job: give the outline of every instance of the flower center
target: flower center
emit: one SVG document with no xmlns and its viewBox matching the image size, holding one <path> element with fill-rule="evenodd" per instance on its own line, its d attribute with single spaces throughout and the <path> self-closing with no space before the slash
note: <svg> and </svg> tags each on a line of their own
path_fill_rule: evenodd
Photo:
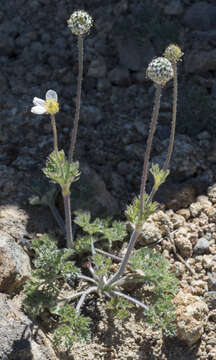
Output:
<svg viewBox="0 0 216 360">
<path fill-rule="evenodd" d="M 45 101 L 45 105 L 46 113 L 53 115 L 57 113 L 58 111 L 59 113 L 59 104 L 55 99 L 51 98 L 52 99 L 48 99 Z"/>
</svg>

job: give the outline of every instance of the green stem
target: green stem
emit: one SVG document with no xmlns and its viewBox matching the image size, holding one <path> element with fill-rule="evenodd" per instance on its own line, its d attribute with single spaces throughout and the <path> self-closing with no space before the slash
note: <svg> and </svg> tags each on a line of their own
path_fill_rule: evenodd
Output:
<svg viewBox="0 0 216 360">
<path fill-rule="evenodd" d="M 57 132 L 55 119 L 55 115 L 50 115 L 51 119 L 52 128 L 53 132 L 54 144 L 54 150 L 56 154 L 57 157 L 58 155 L 58 145 Z"/>
<path fill-rule="evenodd" d="M 128 263 L 130 255 L 133 250 L 137 239 L 140 233 L 135 229 L 132 234 L 129 242 L 127 250 L 123 258 L 119 268 L 117 272 L 115 273 L 113 277 L 109 279 L 105 285 L 107 287 L 115 283 L 123 274 Z"/>
<path fill-rule="evenodd" d="M 76 311 L 78 313 L 80 313 L 81 308 L 84 302 L 87 295 L 93 292 L 98 292 L 98 287 L 96 286 L 92 286 L 94 287 L 91 287 L 84 292 L 81 297 L 78 303 L 77 302 Z"/>
<path fill-rule="evenodd" d="M 142 216 L 143 210 L 143 206 L 145 190 L 146 183 L 147 179 L 149 164 L 150 155 L 152 144 L 153 138 L 156 128 L 159 112 L 160 105 L 161 91 L 161 85 L 156 84 L 156 90 L 155 101 L 153 110 L 152 117 L 149 134 L 147 141 L 146 149 L 144 157 L 143 169 L 141 182 L 140 193 L 140 216 Z"/>
<path fill-rule="evenodd" d="M 119 291 L 113 290 L 112 289 L 111 293 L 117 295 L 126 299 L 134 304 L 135 304 L 141 307 L 146 311 L 150 308 L 149 307 L 143 303 L 136 299 Z"/>
<path fill-rule="evenodd" d="M 74 244 L 73 239 L 72 229 L 71 212 L 70 195 L 70 193 L 65 195 L 62 191 L 62 194 L 64 201 L 65 216 L 66 230 L 67 248 L 72 248 Z"/>
<path fill-rule="evenodd" d="M 83 38 L 82 36 L 78 36 L 78 48 L 79 64 L 79 68 L 77 84 L 77 89 L 76 106 L 74 124 L 73 129 L 71 134 L 71 138 L 69 152 L 69 162 L 72 162 L 73 158 L 76 141 L 77 135 L 79 118 L 80 114 L 81 92 L 82 85 L 83 71 Z"/>
</svg>

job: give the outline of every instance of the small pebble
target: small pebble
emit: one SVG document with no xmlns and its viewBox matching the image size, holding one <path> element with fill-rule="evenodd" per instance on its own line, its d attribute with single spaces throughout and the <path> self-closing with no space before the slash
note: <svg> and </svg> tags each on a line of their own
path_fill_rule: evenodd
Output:
<svg viewBox="0 0 216 360">
<path fill-rule="evenodd" d="M 216 277 L 213 276 L 209 274 L 208 281 L 209 290 L 214 291 L 216 291 Z"/>
<path fill-rule="evenodd" d="M 209 242 L 206 238 L 202 237 L 200 238 L 199 238 L 194 248 L 194 253 L 197 254 L 203 254 L 208 253 L 209 249 Z"/>
</svg>

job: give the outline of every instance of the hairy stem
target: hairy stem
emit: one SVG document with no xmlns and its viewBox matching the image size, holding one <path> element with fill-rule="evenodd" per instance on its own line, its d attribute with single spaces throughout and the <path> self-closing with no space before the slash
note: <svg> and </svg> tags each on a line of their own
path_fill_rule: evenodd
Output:
<svg viewBox="0 0 216 360">
<path fill-rule="evenodd" d="M 147 141 L 146 149 L 144 157 L 143 169 L 141 182 L 140 193 L 140 214 L 142 217 L 143 209 L 143 205 L 145 190 L 146 183 L 147 179 L 149 164 L 150 155 L 152 144 L 153 138 L 156 128 L 158 117 L 160 105 L 161 91 L 161 85 L 156 85 L 156 89 L 155 100 L 152 116 L 152 117 L 149 134 Z"/>
<path fill-rule="evenodd" d="M 87 295 L 93 292 L 97 292 L 98 289 L 97 286 L 92 286 L 94 287 L 91 287 L 84 292 L 81 297 L 78 303 L 77 304 L 76 308 L 76 312 L 79 313 L 82 306 L 84 302 Z"/>
<path fill-rule="evenodd" d="M 53 132 L 54 144 L 54 150 L 56 154 L 57 157 L 58 155 L 58 147 L 57 132 L 55 119 L 55 115 L 50 115 L 51 119 L 52 128 Z"/>
<path fill-rule="evenodd" d="M 87 276 L 80 274 L 76 276 L 80 279 L 81 279 L 91 282 L 95 284 L 97 284 L 97 282 L 93 279 Z"/>
<path fill-rule="evenodd" d="M 168 170 L 169 162 L 170 162 L 173 150 L 174 141 L 175 133 L 176 122 L 177 106 L 177 94 L 178 88 L 177 69 L 177 64 L 174 62 L 172 62 L 173 70 L 174 74 L 173 81 L 173 100 L 172 119 L 172 123 L 170 139 L 168 150 L 168 153 L 166 161 L 163 167 L 164 172 L 165 171 Z"/>
<path fill-rule="evenodd" d="M 115 255 L 109 253 L 100 249 L 96 248 L 95 247 L 96 252 L 97 252 L 103 255 L 111 258 L 117 261 L 120 261 L 121 263 L 122 259 L 122 258 Z"/>
<path fill-rule="evenodd" d="M 119 296 L 124 298 L 137 305 L 141 307 L 145 310 L 147 311 L 148 310 L 148 306 L 144 304 L 138 300 L 134 298 L 119 291 L 113 290 L 110 292 L 112 293 Z"/>
<path fill-rule="evenodd" d="M 60 302 L 64 301 L 68 302 L 81 296 L 85 293 L 85 291 L 82 291 L 78 292 L 69 296 L 62 298 L 61 298 L 56 301 Z"/>
<path fill-rule="evenodd" d="M 72 162 L 73 158 L 76 141 L 78 128 L 79 117 L 80 113 L 81 93 L 82 84 L 83 72 L 83 38 L 82 36 L 78 36 L 78 49 L 79 65 L 79 69 L 77 83 L 77 88 L 76 105 L 75 116 L 73 128 L 71 135 L 71 138 L 69 152 L 69 162 Z"/>
<path fill-rule="evenodd" d="M 74 244 L 73 241 L 72 227 L 71 214 L 70 194 L 71 193 L 67 194 L 62 193 L 62 194 L 64 201 L 65 218 L 66 228 L 66 232 L 67 248 L 72 248 Z"/>
<path fill-rule="evenodd" d="M 173 81 L 173 99 L 172 118 L 172 125 L 171 129 L 169 145 L 168 150 L 167 158 L 163 166 L 163 170 L 166 171 L 168 170 L 169 165 L 171 158 L 173 150 L 175 133 L 176 122 L 177 106 L 178 87 L 177 68 L 177 64 L 174 62 L 172 62 L 173 70 L 174 74 Z M 152 200 L 157 190 L 154 185 L 149 197 L 149 201 L 153 201 Z"/>
<path fill-rule="evenodd" d="M 129 242 L 127 250 L 122 260 L 122 261 L 118 270 L 114 275 L 114 276 L 107 281 L 106 286 L 109 286 L 115 283 L 123 274 L 128 263 L 130 255 L 133 250 L 137 239 L 140 233 L 135 229 L 132 234 Z"/>
</svg>

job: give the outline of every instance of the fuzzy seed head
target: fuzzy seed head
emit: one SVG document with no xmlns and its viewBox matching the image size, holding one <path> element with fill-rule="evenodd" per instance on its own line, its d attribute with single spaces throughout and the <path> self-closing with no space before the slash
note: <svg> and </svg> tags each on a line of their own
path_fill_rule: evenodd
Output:
<svg viewBox="0 0 216 360">
<path fill-rule="evenodd" d="M 172 65 L 170 61 L 164 57 L 160 57 L 153 59 L 149 65 L 148 66 L 146 73 L 147 77 L 149 78 L 155 83 L 159 85 L 164 86 L 169 80 L 173 78 L 173 69 Z"/>
<path fill-rule="evenodd" d="M 59 112 L 59 103 L 55 100 L 57 99 L 51 98 L 50 98 L 45 101 L 45 105 L 46 113 L 52 115 L 54 115 Z"/>
<path fill-rule="evenodd" d="M 163 55 L 165 57 L 170 61 L 173 63 L 177 63 L 181 58 L 184 54 L 181 50 L 179 46 L 172 44 L 170 44 L 166 49 Z"/>
<path fill-rule="evenodd" d="M 93 23 L 93 19 L 92 18 L 88 13 L 83 10 L 79 10 L 72 13 L 72 14 L 68 20 L 67 22 L 70 29 L 72 33 L 76 35 L 81 36 L 90 30 L 91 27 Z"/>
</svg>

